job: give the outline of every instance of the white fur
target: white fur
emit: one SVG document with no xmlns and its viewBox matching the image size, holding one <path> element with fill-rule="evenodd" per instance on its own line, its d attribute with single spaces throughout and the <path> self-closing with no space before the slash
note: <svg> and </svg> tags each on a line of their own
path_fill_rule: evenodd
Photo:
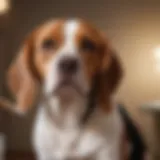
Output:
<svg viewBox="0 0 160 160">
<path fill-rule="evenodd" d="M 67 89 L 68 93 L 73 92 L 73 97 L 72 101 L 68 102 L 62 101 L 60 97 L 56 95 L 49 96 L 57 86 L 59 79 L 59 75 L 57 69 L 57 65 L 63 56 L 74 56 L 78 59 L 81 64 L 83 63 L 77 53 L 78 53 L 74 38 L 78 30 L 79 25 L 77 21 L 68 21 L 64 28 L 64 32 L 65 42 L 63 47 L 59 50 L 57 55 L 48 65 L 48 70 L 47 77 L 45 80 L 44 89 L 46 98 L 41 104 L 39 108 L 34 129 L 33 136 L 33 142 L 35 150 L 36 151 L 38 160 L 66 160 L 70 159 L 75 160 L 120 160 L 120 146 L 122 135 L 122 128 L 121 120 L 119 114 L 115 105 L 113 105 L 113 111 L 107 115 L 97 105 L 93 114 L 86 125 L 80 125 L 81 118 L 84 113 L 86 109 L 86 100 L 84 97 L 77 94 L 74 91 Z M 89 86 L 84 75 L 83 65 L 82 65 L 79 71 L 74 78 L 74 80 L 81 88 L 86 93 L 89 88 Z"/>
<path fill-rule="evenodd" d="M 62 115 L 53 118 L 60 118 L 61 121 L 52 121 L 52 119 L 46 112 L 45 107 L 51 107 L 50 109 L 53 111 L 53 117 L 54 115 L 54 110 L 51 106 L 44 105 L 40 107 L 36 121 L 35 129 L 33 138 L 34 144 L 35 149 L 40 160 L 46 160 L 51 159 L 64 160 L 68 158 L 75 158 L 78 160 L 88 158 L 88 160 L 120 160 L 120 145 L 122 137 L 122 125 L 121 120 L 117 111 L 116 108 L 107 117 L 100 109 L 96 109 L 88 124 L 84 126 L 77 125 L 80 119 L 81 112 L 79 110 L 80 107 L 83 107 L 83 104 L 76 103 L 72 106 L 58 106 L 61 107 L 67 107 L 66 113 L 61 113 Z"/>
<path fill-rule="evenodd" d="M 65 26 L 64 27 L 64 44 L 58 51 L 58 52 L 50 62 L 47 66 L 47 71 L 48 69 L 47 75 L 45 80 L 45 84 L 44 89 L 46 93 L 51 93 L 57 87 L 59 80 L 59 75 L 57 67 L 59 62 L 64 58 L 62 57 L 71 57 L 76 58 L 80 65 L 80 68 L 78 72 L 73 77 L 74 82 L 81 88 L 84 93 L 88 91 L 89 89 L 89 87 L 87 83 L 83 67 L 83 63 L 78 53 L 78 49 L 75 43 L 75 39 L 76 33 L 77 33 L 79 28 L 79 23 L 76 21 L 71 21 L 73 20 L 66 22 Z"/>
</svg>

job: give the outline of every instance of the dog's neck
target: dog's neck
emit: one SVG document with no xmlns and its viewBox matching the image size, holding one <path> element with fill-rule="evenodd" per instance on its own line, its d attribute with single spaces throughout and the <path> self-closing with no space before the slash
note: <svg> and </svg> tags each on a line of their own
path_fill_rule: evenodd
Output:
<svg viewBox="0 0 160 160">
<path fill-rule="evenodd" d="M 63 128 L 64 129 L 68 129 L 78 127 L 80 126 L 81 120 L 83 115 L 86 110 L 86 99 L 77 97 L 76 99 L 69 100 L 65 99 L 65 100 L 58 97 L 52 97 L 48 99 L 44 103 L 45 111 L 47 116 L 58 126 Z"/>
</svg>

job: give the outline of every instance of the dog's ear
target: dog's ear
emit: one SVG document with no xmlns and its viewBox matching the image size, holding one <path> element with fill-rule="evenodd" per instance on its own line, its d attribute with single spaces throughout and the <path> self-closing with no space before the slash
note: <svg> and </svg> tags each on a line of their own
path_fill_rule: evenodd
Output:
<svg viewBox="0 0 160 160">
<path fill-rule="evenodd" d="M 102 70 L 100 78 L 100 92 L 99 90 L 100 97 L 99 102 L 104 109 L 108 111 L 109 110 L 111 109 L 111 104 L 110 99 L 111 101 L 112 96 L 115 92 L 118 87 L 119 84 L 123 74 L 122 67 L 120 60 L 116 54 L 110 49 L 105 49 L 104 58 L 103 56 L 102 65 Z"/>
<path fill-rule="evenodd" d="M 110 63 L 108 67 L 106 67 L 106 69 L 104 71 L 104 79 L 102 80 L 105 80 L 105 84 L 108 89 L 106 90 L 108 90 L 108 94 L 111 96 L 116 90 L 119 84 L 123 74 L 122 69 L 122 65 L 121 65 L 119 57 L 114 53 L 116 52 L 110 51 Z"/>
<path fill-rule="evenodd" d="M 35 70 L 33 61 L 34 57 L 34 44 L 33 46 L 34 40 L 34 36 L 32 33 L 26 40 L 24 44 L 19 53 L 15 59 L 12 63 L 8 70 L 7 75 L 7 84 L 8 88 L 14 97 L 15 98 L 15 102 L 13 107 L 15 107 L 14 109 L 20 112 L 24 113 L 30 108 L 33 106 L 36 96 L 38 87 L 37 85 L 38 83 L 36 77 L 34 76 Z"/>
</svg>

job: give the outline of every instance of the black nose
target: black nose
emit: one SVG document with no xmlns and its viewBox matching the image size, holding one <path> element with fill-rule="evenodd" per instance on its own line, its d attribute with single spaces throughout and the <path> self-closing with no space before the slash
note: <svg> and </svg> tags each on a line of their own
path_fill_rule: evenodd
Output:
<svg viewBox="0 0 160 160">
<path fill-rule="evenodd" d="M 59 68 L 62 73 L 68 74 L 72 74 L 76 73 L 76 72 L 78 69 L 78 62 L 76 58 L 72 57 L 65 57 L 61 59 L 59 64 Z"/>
</svg>

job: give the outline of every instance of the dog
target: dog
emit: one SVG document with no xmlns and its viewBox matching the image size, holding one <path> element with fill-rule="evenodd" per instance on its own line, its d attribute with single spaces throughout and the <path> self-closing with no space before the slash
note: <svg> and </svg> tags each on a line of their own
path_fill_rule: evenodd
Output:
<svg viewBox="0 0 160 160">
<path fill-rule="evenodd" d="M 35 151 L 38 160 L 122 160 L 126 159 L 125 153 L 126 149 L 126 145 L 125 138 L 126 130 L 122 116 L 114 99 L 114 95 L 121 81 L 123 74 L 122 66 L 119 59 L 110 45 L 104 36 L 97 28 L 83 20 L 79 19 L 71 19 L 65 20 L 58 19 L 48 21 L 37 28 L 27 37 L 17 56 L 10 66 L 7 76 L 7 83 L 10 90 L 15 97 L 16 103 L 10 103 L 7 101 L 3 101 L 3 106 L 7 106 L 9 110 L 24 116 L 34 105 L 39 94 L 38 104 L 39 102 L 32 138 Z"/>
</svg>

